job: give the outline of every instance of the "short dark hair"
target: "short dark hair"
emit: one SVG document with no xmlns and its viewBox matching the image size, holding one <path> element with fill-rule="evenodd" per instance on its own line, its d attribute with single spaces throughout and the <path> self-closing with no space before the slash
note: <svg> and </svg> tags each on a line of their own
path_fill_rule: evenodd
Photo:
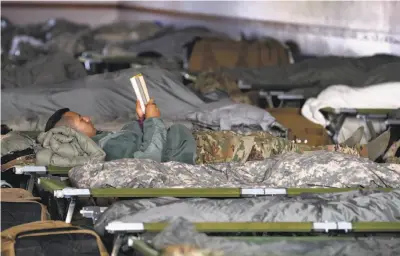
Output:
<svg viewBox="0 0 400 256">
<path fill-rule="evenodd" d="M 55 127 L 55 126 L 61 119 L 65 113 L 70 111 L 70 109 L 68 108 L 64 108 L 56 111 L 48 120 L 45 127 L 45 132 L 46 132 Z"/>
</svg>

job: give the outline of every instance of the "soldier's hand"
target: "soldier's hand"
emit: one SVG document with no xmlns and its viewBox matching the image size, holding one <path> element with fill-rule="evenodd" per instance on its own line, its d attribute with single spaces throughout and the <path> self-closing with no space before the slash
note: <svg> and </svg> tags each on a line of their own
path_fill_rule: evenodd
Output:
<svg viewBox="0 0 400 256">
<path fill-rule="evenodd" d="M 153 99 L 150 99 L 146 106 L 146 110 L 145 115 L 146 119 L 149 118 L 156 117 L 160 117 L 160 111 L 155 103 Z"/>
<path fill-rule="evenodd" d="M 140 103 L 138 99 L 136 102 L 136 110 L 137 116 L 139 120 L 143 120 L 144 118 L 144 114 L 140 105 Z"/>
</svg>

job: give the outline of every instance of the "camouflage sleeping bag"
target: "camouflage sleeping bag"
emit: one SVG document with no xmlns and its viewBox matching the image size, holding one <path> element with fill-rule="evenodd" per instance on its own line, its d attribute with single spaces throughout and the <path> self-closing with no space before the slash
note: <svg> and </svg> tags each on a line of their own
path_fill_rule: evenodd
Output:
<svg viewBox="0 0 400 256">
<path fill-rule="evenodd" d="M 249 256 L 268 255 L 281 256 L 296 255 L 309 256 L 322 255 L 337 256 L 350 255 L 355 256 L 400 255 L 400 239 L 393 239 L 393 236 L 370 236 L 366 237 L 310 236 L 306 237 L 286 236 L 275 237 L 273 236 L 253 237 L 249 239 L 235 239 L 231 237 L 219 237 L 211 236 L 198 232 L 193 224 L 185 219 L 179 218 L 171 222 L 168 227 L 154 237 L 149 237 L 150 243 L 154 249 L 165 251 L 168 247 L 170 252 L 173 247 L 181 249 L 175 252 L 190 251 L 195 255 L 220 256 L 224 255 L 235 256 Z M 183 245 L 191 250 L 182 250 Z M 161 255 L 177 255 L 176 254 L 166 254 Z"/>
<path fill-rule="evenodd" d="M 397 165 L 377 164 L 367 159 L 337 152 L 315 151 L 302 154 L 290 152 L 260 161 L 251 161 L 244 163 L 234 162 L 204 165 L 190 165 L 176 162 L 158 163 L 150 160 L 136 159 L 124 159 L 102 163 L 90 163 L 71 169 L 69 173 L 69 177 L 73 185 L 80 188 L 99 188 L 103 187 L 126 188 L 155 188 L 178 187 L 306 187 L 314 186 L 329 187 L 352 187 L 356 186 L 373 187 L 400 187 L 400 171 Z"/>
</svg>

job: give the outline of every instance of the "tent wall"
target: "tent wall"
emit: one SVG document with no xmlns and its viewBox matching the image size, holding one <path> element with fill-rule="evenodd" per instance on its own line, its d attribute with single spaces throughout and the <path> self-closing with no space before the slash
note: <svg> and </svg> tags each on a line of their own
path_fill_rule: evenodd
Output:
<svg viewBox="0 0 400 256">
<path fill-rule="evenodd" d="M 97 2 L 51 3 L 36 2 L 32 3 L 2 3 L 2 14 L 15 22 L 22 23 L 41 21 L 55 17 L 62 17 L 78 22 L 84 22 L 94 25 L 120 20 L 130 21 L 145 20 L 156 20 L 168 24 L 173 24 L 177 26 L 204 25 L 217 30 L 226 32 L 239 38 L 241 32 L 247 35 L 269 35 L 283 41 L 290 40 L 297 42 L 304 53 L 322 55 L 333 54 L 338 55 L 357 56 L 378 53 L 388 53 L 400 55 L 400 16 L 394 14 L 400 12 L 400 2 L 394 1 L 350 1 L 340 2 L 312 1 L 271 1 L 267 2 L 241 1 L 136 1 L 113 1 L 109 2 Z"/>
<path fill-rule="evenodd" d="M 400 17 L 394 14 L 400 10 L 400 2 L 396 1 L 334 1 L 332 2 L 324 1 L 220 1 L 142 1 L 140 2 L 126 2 L 125 5 L 136 6 L 140 6 L 150 8 L 191 13 L 197 13 L 254 20 L 311 25 L 341 28 L 368 30 L 372 31 L 400 33 Z"/>
</svg>

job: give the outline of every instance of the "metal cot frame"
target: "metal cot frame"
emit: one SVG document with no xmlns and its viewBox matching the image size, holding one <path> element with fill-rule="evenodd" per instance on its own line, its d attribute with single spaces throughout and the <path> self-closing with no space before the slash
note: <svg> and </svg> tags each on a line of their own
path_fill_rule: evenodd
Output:
<svg viewBox="0 0 400 256">
<path fill-rule="evenodd" d="M 383 121 L 386 126 L 387 127 L 395 125 L 400 125 L 400 120 L 391 118 L 388 115 L 397 109 L 367 109 L 345 108 L 325 108 L 320 111 L 328 118 L 329 122 L 327 126 L 328 133 L 332 136 L 334 142 L 337 143 L 338 139 L 338 135 L 347 117 L 355 117 L 364 121 L 365 121 L 372 138 L 378 137 L 374 129 L 372 124 L 372 120 Z"/>
<path fill-rule="evenodd" d="M 250 232 L 268 232 L 291 233 L 328 233 L 332 231 L 341 231 L 347 233 L 356 233 L 369 232 L 380 233 L 380 232 L 389 233 L 400 232 L 400 222 L 306 222 L 216 222 L 198 222 L 194 224 L 197 231 L 207 233 L 227 233 Z M 169 225 L 165 222 L 145 223 L 110 222 L 105 228 L 107 232 L 116 236 L 113 249 L 112 255 L 116 255 L 124 242 L 130 247 L 146 256 L 153 256 L 160 255 L 158 251 L 153 248 L 141 238 L 141 233 L 146 232 L 156 233 L 161 231 Z M 229 239 L 266 242 L 282 238 L 283 237 L 272 237 L 264 236 L 262 237 L 224 237 Z M 313 236 L 303 237 L 285 237 L 285 239 L 300 240 L 331 239 L 330 237 L 324 236 L 317 237 Z M 341 237 L 341 239 L 350 239 L 347 237 Z"/>
<path fill-rule="evenodd" d="M 70 200 L 66 221 L 68 223 L 70 223 L 75 207 L 76 199 L 82 197 L 111 198 L 109 197 L 130 198 L 146 198 L 167 197 L 190 198 L 198 197 L 205 198 L 235 198 L 261 196 L 288 195 L 288 196 L 299 195 L 305 193 L 333 193 L 359 190 L 359 188 L 93 188 L 89 189 L 85 188 L 77 188 L 69 187 L 65 182 L 45 177 L 38 178 L 38 185 L 46 191 L 54 195 L 55 198 L 66 198 Z M 81 214 L 94 220 L 105 209 L 100 207 L 83 207 Z M 387 192 L 391 191 L 391 188 L 381 188 L 378 190 Z"/>
</svg>

